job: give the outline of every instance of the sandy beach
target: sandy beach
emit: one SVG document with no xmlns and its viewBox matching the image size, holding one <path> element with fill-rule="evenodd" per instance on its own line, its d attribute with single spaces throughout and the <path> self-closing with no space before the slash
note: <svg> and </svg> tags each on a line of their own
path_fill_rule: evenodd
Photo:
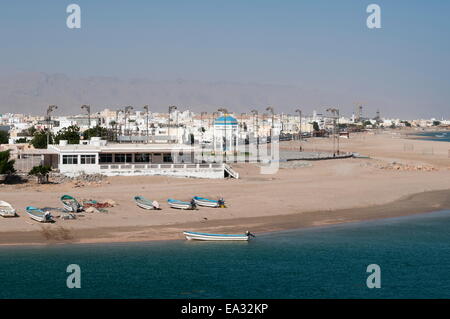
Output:
<svg viewBox="0 0 450 319">
<path fill-rule="evenodd" d="M 240 179 L 217 180 L 172 178 L 159 176 L 149 177 L 110 177 L 100 184 L 91 183 L 77 188 L 74 183 L 38 185 L 34 183 L 0 185 L 1 200 L 9 202 L 18 210 L 19 218 L 0 219 L 0 244 L 38 244 L 116 242 L 182 239 L 182 230 L 240 233 L 249 230 L 256 233 L 305 227 L 311 227 L 423 213 L 450 208 L 450 143 L 411 139 L 395 130 L 377 133 L 364 133 L 352 134 L 349 139 L 340 139 L 340 149 L 346 152 L 355 152 L 371 158 L 356 158 L 310 162 L 310 166 L 294 168 L 283 165 L 275 175 L 261 175 L 259 167 L 253 164 L 232 164 L 240 174 Z M 83 213 L 75 220 L 56 219 L 55 224 L 40 224 L 27 217 L 25 210 L 26 206 L 62 208 L 59 197 L 67 193 L 80 199 L 113 200 L 119 205 L 108 209 L 107 213 Z M 227 209 L 200 208 L 195 211 L 180 211 L 169 208 L 166 202 L 167 198 L 188 200 L 195 195 L 214 198 L 224 197 L 227 203 Z M 308 151 L 331 151 L 333 140 L 316 138 L 303 142 L 303 150 Z M 148 211 L 138 208 L 133 201 L 135 194 L 159 201 L 163 210 L 157 211 Z M 298 149 L 298 141 L 282 142 L 282 149 Z"/>
</svg>

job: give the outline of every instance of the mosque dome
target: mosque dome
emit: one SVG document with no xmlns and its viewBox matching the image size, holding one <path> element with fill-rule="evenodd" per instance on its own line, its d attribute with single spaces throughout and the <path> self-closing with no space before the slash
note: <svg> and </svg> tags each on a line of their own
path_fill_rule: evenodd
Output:
<svg viewBox="0 0 450 319">
<path fill-rule="evenodd" d="M 234 126 L 238 125 L 238 121 L 234 117 L 230 116 L 223 116 L 216 118 L 214 122 L 214 125 L 221 126 Z"/>
</svg>

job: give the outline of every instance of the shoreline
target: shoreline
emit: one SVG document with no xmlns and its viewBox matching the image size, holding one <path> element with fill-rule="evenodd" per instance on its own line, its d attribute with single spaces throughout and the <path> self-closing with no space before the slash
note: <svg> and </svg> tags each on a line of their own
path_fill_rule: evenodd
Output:
<svg viewBox="0 0 450 319">
<path fill-rule="evenodd" d="M 176 240 L 184 240 L 183 231 L 190 230 L 203 232 L 230 233 L 241 233 L 248 230 L 256 234 L 299 229 L 313 229 L 319 227 L 369 221 L 431 213 L 444 210 L 450 210 L 450 189 L 417 193 L 386 204 L 363 207 L 356 207 L 344 209 L 303 212 L 285 215 L 249 217 L 230 219 L 221 219 L 151 226 L 100 227 L 74 230 L 69 228 L 67 238 L 45 238 L 44 233 L 45 226 L 42 226 L 40 231 L 28 231 L 0 232 L 0 246 L 6 247 L 13 246 L 41 246 L 67 244 L 89 244 L 112 243 L 142 242 Z"/>
</svg>

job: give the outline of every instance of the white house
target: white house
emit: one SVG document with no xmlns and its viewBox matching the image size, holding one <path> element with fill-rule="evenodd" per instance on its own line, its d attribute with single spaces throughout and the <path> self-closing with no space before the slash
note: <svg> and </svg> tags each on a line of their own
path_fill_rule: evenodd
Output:
<svg viewBox="0 0 450 319">
<path fill-rule="evenodd" d="M 109 176 L 126 176 L 159 175 L 183 177 L 210 178 L 223 178 L 229 175 L 237 178 L 237 173 L 232 171 L 230 167 L 225 164 L 212 163 L 208 164 L 196 162 L 195 156 L 196 148 L 190 145 L 176 144 L 124 144 L 114 143 L 110 144 L 106 141 L 99 138 L 93 138 L 88 141 L 80 141 L 80 144 L 67 144 L 67 141 L 60 141 L 60 145 L 48 145 L 48 151 L 58 157 L 56 167 L 62 174 L 73 177 L 82 174 L 94 174 L 98 173 Z"/>
</svg>

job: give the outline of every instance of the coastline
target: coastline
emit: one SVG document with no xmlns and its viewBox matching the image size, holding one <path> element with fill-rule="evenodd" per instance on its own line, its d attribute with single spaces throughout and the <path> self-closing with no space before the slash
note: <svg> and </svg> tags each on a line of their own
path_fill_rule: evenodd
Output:
<svg viewBox="0 0 450 319">
<path fill-rule="evenodd" d="M 218 232 L 241 233 L 245 230 L 249 230 L 257 234 L 262 233 L 290 230 L 311 228 L 400 217 L 423 214 L 450 209 L 450 190 L 445 190 L 417 193 L 386 204 L 335 210 L 303 212 L 294 214 L 271 216 L 248 217 L 232 219 L 220 219 L 207 221 L 180 223 L 167 225 L 123 227 L 105 227 L 71 230 L 71 237 L 66 239 L 46 239 L 41 231 L 1 232 L 0 246 L 23 246 L 65 244 L 125 243 L 130 242 L 139 242 L 177 240 L 184 240 L 183 230 L 193 230 L 205 232 Z"/>
</svg>

